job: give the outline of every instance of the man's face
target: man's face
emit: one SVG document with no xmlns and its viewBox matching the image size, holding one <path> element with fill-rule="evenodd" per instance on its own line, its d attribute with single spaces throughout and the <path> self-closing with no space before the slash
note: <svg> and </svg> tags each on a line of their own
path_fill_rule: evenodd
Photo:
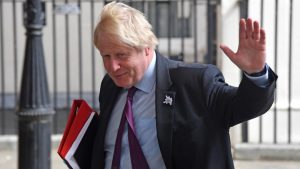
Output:
<svg viewBox="0 0 300 169">
<path fill-rule="evenodd" d="M 143 78 L 144 74 L 150 63 L 153 55 L 152 51 L 148 48 L 143 49 L 139 50 L 124 44 L 112 38 L 105 34 L 101 34 L 101 40 L 97 46 L 99 50 L 103 60 L 104 66 L 107 72 L 117 86 L 122 87 L 128 88 L 134 85 Z"/>
</svg>

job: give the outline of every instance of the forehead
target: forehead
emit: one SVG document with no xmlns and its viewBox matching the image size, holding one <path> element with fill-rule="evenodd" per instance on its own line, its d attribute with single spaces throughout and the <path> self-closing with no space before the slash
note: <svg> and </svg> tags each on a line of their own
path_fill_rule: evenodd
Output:
<svg viewBox="0 0 300 169">
<path fill-rule="evenodd" d="M 133 50 L 134 48 L 127 45 L 116 38 L 107 34 L 103 33 L 102 32 L 99 36 L 99 38 L 100 38 L 98 42 L 97 47 L 102 55 L 102 53 L 105 53 L 118 52 L 122 51 L 126 51 Z"/>
</svg>

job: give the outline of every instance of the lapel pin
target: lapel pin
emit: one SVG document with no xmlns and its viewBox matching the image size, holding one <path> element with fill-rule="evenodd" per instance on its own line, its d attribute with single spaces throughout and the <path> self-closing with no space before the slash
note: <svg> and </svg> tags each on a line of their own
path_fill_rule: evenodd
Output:
<svg viewBox="0 0 300 169">
<path fill-rule="evenodd" d="M 172 105 L 173 100 L 170 96 L 166 95 L 165 98 L 165 99 L 163 103 L 166 104 Z"/>
</svg>

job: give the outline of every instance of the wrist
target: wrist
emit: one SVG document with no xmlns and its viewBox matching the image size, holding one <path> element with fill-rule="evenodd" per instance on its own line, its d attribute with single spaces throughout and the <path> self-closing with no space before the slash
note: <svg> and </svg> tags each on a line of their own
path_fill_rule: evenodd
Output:
<svg viewBox="0 0 300 169">
<path fill-rule="evenodd" d="M 259 71 L 261 72 L 250 73 L 250 74 L 246 72 L 245 73 L 250 76 L 253 77 L 258 77 L 266 74 L 267 70 L 267 66 L 265 65 L 263 69 L 264 70 Z"/>
</svg>

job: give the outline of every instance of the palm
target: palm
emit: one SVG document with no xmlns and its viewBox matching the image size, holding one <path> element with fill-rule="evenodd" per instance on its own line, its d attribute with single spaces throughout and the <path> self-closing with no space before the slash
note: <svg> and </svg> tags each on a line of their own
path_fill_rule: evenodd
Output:
<svg viewBox="0 0 300 169">
<path fill-rule="evenodd" d="M 260 28 L 258 22 L 253 23 L 251 19 L 247 19 L 247 24 L 244 19 L 241 19 L 240 23 L 239 44 L 237 52 L 235 53 L 225 45 L 221 45 L 221 48 L 224 52 L 232 61 L 234 63 L 242 70 L 248 73 L 253 73 L 258 72 L 262 70 L 265 64 L 266 57 L 265 42 L 265 34 L 264 30 Z"/>
</svg>

